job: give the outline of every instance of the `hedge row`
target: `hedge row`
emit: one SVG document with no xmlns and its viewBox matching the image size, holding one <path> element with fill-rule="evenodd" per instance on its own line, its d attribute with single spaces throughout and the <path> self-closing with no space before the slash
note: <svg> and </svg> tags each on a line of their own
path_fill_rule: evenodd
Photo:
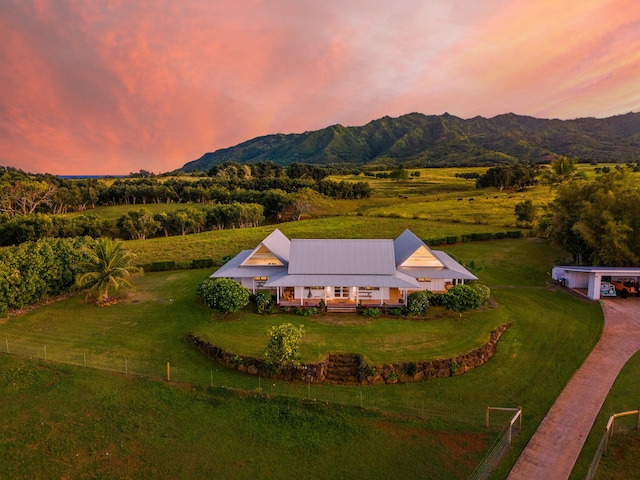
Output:
<svg viewBox="0 0 640 480">
<path fill-rule="evenodd" d="M 520 238 L 523 236 L 522 231 L 516 229 L 516 231 L 477 233 L 461 235 L 462 236 L 450 236 L 438 238 L 427 239 L 423 240 L 428 246 L 448 245 L 461 242 L 465 243 L 473 241 L 481 241 L 494 239 L 515 238 Z"/>
<path fill-rule="evenodd" d="M 177 261 L 161 261 L 139 265 L 146 272 L 156 272 L 176 270 L 185 270 L 194 269 L 211 268 L 215 266 L 220 266 L 225 262 L 215 260 L 210 258 L 204 259 L 195 259 L 191 261 L 175 262 Z"/>
</svg>

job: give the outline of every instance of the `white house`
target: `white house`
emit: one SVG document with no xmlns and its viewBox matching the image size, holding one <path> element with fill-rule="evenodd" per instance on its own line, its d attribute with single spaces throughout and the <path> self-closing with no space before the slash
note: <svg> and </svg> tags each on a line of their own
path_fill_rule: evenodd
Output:
<svg viewBox="0 0 640 480">
<path fill-rule="evenodd" d="M 316 305 L 322 300 L 328 306 L 337 304 L 354 307 L 358 304 L 391 305 L 405 304 L 408 293 L 421 290 L 444 293 L 450 286 L 478 278 L 444 252 L 432 250 L 410 231 L 406 230 L 396 239 L 289 239 L 277 228 L 253 250 L 244 250 L 213 274 L 211 278 L 232 278 L 254 293 L 261 288 L 271 291 L 282 305 Z"/>
</svg>

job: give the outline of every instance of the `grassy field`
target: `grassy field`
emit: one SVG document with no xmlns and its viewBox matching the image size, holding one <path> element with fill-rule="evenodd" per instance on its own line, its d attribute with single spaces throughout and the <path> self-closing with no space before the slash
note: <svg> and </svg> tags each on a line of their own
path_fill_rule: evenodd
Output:
<svg viewBox="0 0 640 480">
<path fill-rule="evenodd" d="M 602 437 L 608 420 L 611 414 L 629 411 L 638 409 L 640 405 L 640 397 L 638 393 L 638 380 L 640 373 L 640 353 L 636 353 L 627 363 L 620 373 L 607 397 L 593 426 L 570 478 L 576 480 L 584 478 Z M 598 468 L 596 479 L 625 480 L 637 477 L 640 470 L 640 434 L 636 429 L 625 433 L 616 433 L 609 443 L 608 454 L 604 455 Z M 637 417 L 631 416 L 616 420 L 632 430 L 637 424 Z"/>
<path fill-rule="evenodd" d="M 165 260 L 189 262 L 194 259 L 210 258 L 219 261 L 226 256 L 238 254 L 243 249 L 254 248 L 272 231 L 277 228 L 290 238 L 395 238 L 408 228 L 419 237 L 425 239 L 476 233 L 495 232 L 505 232 L 505 228 L 482 225 L 469 225 L 412 219 L 354 216 L 335 216 L 245 229 L 221 230 L 183 236 L 164 237 L 141 240 L 131 240 L 126 242 L 127 247 L 138 255 L 138 263 L 143 264 Z"/>
<path fill-rule="evenodd" d="M 436 434 L 411 421 L 393 417 L 400 424 L 386 425 L 387 417 L 348 410 L 315 410 L 309 407 L 265 403 L 249 414 L 253 404 L 234 397 L 230 401 L 220 389 L 209 392 L 156 384 L 132 375 L 145 373 L 163 377 L 166 361 L 172 364 L 172 378 L 208 387 L 210 371 L 214 379 L 256 385 L 256 379 L 234 372 L 223 372 L 185 343 L 184 336 L 191 331 L 212 331 L 238 327 L 233 320 L 218 318 L 196 302 L 194 286 L 210 272 L 194 270 L 148 274 L 135 280 L 139 287 L 118 305 L 100 308 L 86 304 L 80 295 L 12 318 L 0 326 L 0 338 L 5 337 L 12 352 L 42 357 L 46 346 L 48 358 L 95 366 L 130 373 L 126 376 L 101 375 L 92 370 L 33 363 L 2 355 L 4 383 L 20 387 L 0 401 L 0 411 L 13 420 L 4 423 L 0 433 L 6 444 L 0 462 L 26 474 L 23 478 L 44 478 L 43 461 L 72 476 L 120 477 L 124 465 L 134 477 L 174 478 L 180 467 L 191 474 L 193 469 L 228 478 L 284 478 L 291 472 L 301 475 L 310 464 L 319 478 L 348 478 L 358 471 L 371 478 L 466 478 L 491 439 L 478 434 L 477 430 L 441 424 Z M 262 392 L 300 397 L 322 398 L 340 403 L 346 398 L 368 398 L 367 405 L 394 411 L 395 406 L 414 403 L 429 411 L 475 411 L 481 413 L 487 405 L 524 407 L 525 426 L 495 478 L 504 476 L 567 381 L 593 347 L 602 329 L 602 315 L 598 306 L 546 288 L 550 265 L 559 253 L 537 238 L 457 244 L 446 249 L 458 259 L 480 265 L 479 278 L 487 284 L 508 286 L 491 291 L 499 305 L 495 310 L 426 322 L 392 321 L 380 331 L 392 338 L 391 328 L 469 330 L 477 340 L 495 325 L 511 321 L 513 325 L 503 336 L 492 361 L 459 377 L 412 384 L 372 387 L 314 386 L 263 383 Z M 358 325 L 330 326 L 319 323 L 308 326 L 316 341 L 305 353 L 311 358 L 321 351 L 344 348 L 346 331 Z M 367 355 L 399 355 L 405 338 L 399 333 L 392 349 L 387 346 Z M 255 331 L 264 332 L 268 321 L 258 317 Z M 246 342 L 243 348 L 259 350 L 258 340 Z M 118 452 L 118 461 L 106 458 L 106 451 Z M 408 443 L 389 443 L 389 438 L 406 438 Z M 454 345 L 438 345 L 440 349 L 468 348 Z M 347 425 L 323 426 L 334 421 L 333 417 Z M 359 457 L 345 468 L 343 459 Z M 354 343 L 348 350 L 358 354 L 360 347 Z M 429 352 L 424 345 L 413 346 L 416 351 Z M 270 425 L 269 416 L 284 417 Z M 512 267 L 514 260 L 521 268 L 522 274 Z M 471 460 L 462 462 L 467 448 Z M 300 451 L 312 450 L 310 459 Z M 294 324 L 303 317 L 290 316 Z M 21 418 L 29 428 L 19 428 Z M 317 431 L 310 440 L 304 435 Z M 337 448 L 334 438 L 343 439 Z M 356 432 L 348 436 L 341 429 Z M 73 464 L 76 452 L 81 460 Z"/>
<path fill-rule="evenodd" d="M 461 432 L 426 429 L 422 421 L 384 415 L 359 409 L 320 404 L 308 404 L 292 399 L 242 396 L 220 388 L 207 389 L 167 384 L 137 377 L 108 374 L 97 371 L 0 355 L 0 409 L 3 417 L 0 440 L 1 478 L 22 479 L 78 478 L 230 479 L 349 478 L 409 478 L 442 479 L 466 478 L 480 459 L 492 437 L 486 432 Z"/>
</svg>

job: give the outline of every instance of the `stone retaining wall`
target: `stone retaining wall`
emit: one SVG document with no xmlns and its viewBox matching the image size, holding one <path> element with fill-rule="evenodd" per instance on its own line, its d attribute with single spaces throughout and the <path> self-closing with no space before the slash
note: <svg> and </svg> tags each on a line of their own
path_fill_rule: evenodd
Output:
<svg viewBox="0 0 640 480">
<path fill-rule="evenodd" d="M 417 382 L 437 378 L 441 378 L 462 374 L 485 363 L 494 355 L 497 344 L 501 336 L 512 324 L 505 324 L 493 330 L 489 340 L 486 344 L 465 354 L 448 359 L 388 364 L 378 367 L 361 363 L 358 367 L 357 377 L 361 379 L 359 383 L 375 385 L 383 384 Z M 250 374 L 265 377 L 273 377 L 288 381 L 310 381 L 314 383 L 324 383 L 327 373 L 328 358 L 318 363 L 305 364 L 299 369 L 292 369 L 277 375 L 272 375 L 266 367 L 263 360 L 252 357 L 234 354 L 201 339 L 194 334 L 190 334 L 187 339 L 204 354 L 226 367 Z"/>
</svg>

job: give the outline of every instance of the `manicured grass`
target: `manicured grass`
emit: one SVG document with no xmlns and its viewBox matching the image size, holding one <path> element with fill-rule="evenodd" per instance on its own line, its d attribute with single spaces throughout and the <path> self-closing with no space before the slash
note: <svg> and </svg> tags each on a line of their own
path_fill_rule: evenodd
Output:
<svg viewBox="0 0 640 480">
<path fill-rule="evenodd" d="M 604 403 L 593 426 L 570 478 L 578 480 L 584 478 L 604 433 L 607 422 L 611 414 L 635 410 L 640 407 L 640 397 L 638 387 L 638 380 L 640 373 L 640 352 L 634 355 L 622 369 Z M 625 479 L 636 478 L 640 469 L 640 436 L 637 431 L 631 431 L 624 433 L 616 433 L 609 443 L 608 453 L 602 459 L 597 471 L 596 479 Z M 616 419 L 631 429 L 637 424 L 637 417 L 632 416 Z"/>
<path fill-rule="evenodd" d="M 215 321 L 197 334 L 230 352 L 261 358 L 266 346 L 266 332 L 271 326 L 289 322 L 303 325 L 306 331 L 299 347 L 303 362 L 316 362 L 325 358 L 331 353 L 357 353 L 363 355 L 367 361 L 378 366 L 388 363 L 426 360 L 449 357 L 466 353 L 485 344 L 489 339 L 492 330 L 507 321 L 500 311 L 487 310 L 480 313 L 467 313 L 460 317 L 456 313 L 448 312 L 444 318 L 420 320 L 400 319 L 390 317 L 373 319 L 357 315 L 333 315 L 323 314 L 312 318 L 304 317 L 293 317 L 289 314 L 265 316 L 244 312 L 229 320 Z M 443 315 L 442 307 L 432 309 Z"/>
<path fill-rule="evenodd" d="M 556 259 L 564 258 L 565 254 L 559 249 L 554 248 L 545 240 L 537 238 L 496 240 L 473 242 L 448 246 L 433 247 L 445 251 L 461 262 L 468 265 L 473 261 L 477 268 L 475 273 L 482 283 L 491 286 L 545 286 L 551 278 L 551 270 Z"/>
</svg>

